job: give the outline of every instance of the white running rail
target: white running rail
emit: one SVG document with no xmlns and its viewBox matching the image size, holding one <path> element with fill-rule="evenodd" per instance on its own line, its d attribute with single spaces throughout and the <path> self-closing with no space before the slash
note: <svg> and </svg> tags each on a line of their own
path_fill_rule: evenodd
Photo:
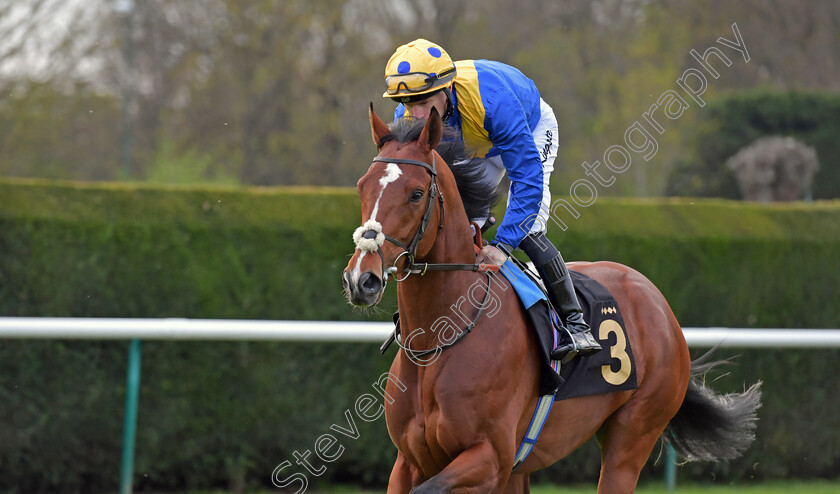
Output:
<svg viewBox="0 0 840 494">
<path fill-rule="evenodd" d="M 105 340 L 115 339 L 166 340 L 263 340 L 286 341 L 383 342 L 393 329 L 393 324 L 385 322 L 298 321 L 175 319 L 82 318 L 0 317 L 0 339 L 82 339 Z M 840 329 L 755 329 L 718 327 L 700 328 L 682 328 L 688 345 L 692 347 L 712 347 L 716 345 L 723 347 L 760 348 L 840 348 Z"/>
<path fill-rule="evenodd" d="M 267 340 L 290 341 L 381 342 L 392 332 L 393 324 L 385 322 L 227 320 L 173 319 L 81 318 L 0 317 L 0 339 L 61 339 L 130 340 L 127 377 L 120 487 L 121 494 L 131 494 L 132 487 L 141 367 L 141 340 Z M 715 327 L 711 328 L 682 328 L 689 347 L 702 347 L 791 348 L 829 348 L 840 347 L 840 330 L 796 329 L 748 329 Z M 676 464 L 671 458 L 666 469 L 666 482 L 670 487 L 674 484 Z"/>
</svg>

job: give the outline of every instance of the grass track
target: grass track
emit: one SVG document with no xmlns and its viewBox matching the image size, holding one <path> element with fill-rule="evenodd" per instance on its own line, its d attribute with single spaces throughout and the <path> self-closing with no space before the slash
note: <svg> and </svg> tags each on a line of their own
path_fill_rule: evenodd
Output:
<svg viewBox="0 0 840 494">
<path fill-rule="evenodd" d="M 685 494 L 739 494 L 743 493 L 782 494 L 840 494 L 840 483 L 825 481 L 799 481 L 797 482 L 770 482 L 750 484 L 719 485 L 715 484 L 678 484 L 674 491 L 668 491 L 661 483 L 655 484 L 642 485 L 636 490 L 636 494 L 668 494 L 672 493 Z M 531 489 L 532 494 L 593 494 L 597 491 L 595 486 L 577 486 L 567 489 L 563 489 L 556 486 L 536 486 Z"/>
<path fill-rule="evenodd" d="M 747 484 L 722 485 L 712 484 L 678 484 L 674 491 L 668 491 L 661 483 L 642 485 L 636 490 L 636 494 L 668 494 L 672 492 L 679 494 L 739 494 L 743 493 L 780 494 L 840 494 L 840 479 L 834 482 L 821 480 L 810 481 L 770 482 Z M 557 486 L 533 486 L 531 490 L 532 494 L 593 494 L 597 491 L 595 485 L 580 485 L 564 488 Z M 385 491 L 366 490 L 343 486 L 336 486 L 328 488 L 318 488 L 306 489 L 309 494 L 379 494 Z M 249 494 L 277 494 L 283 492 L 291 492 L 288 488 L 270 491 L 256 491 Z M 229 494 L 225 491 L 192 491 L 187 494 Z"/>
</svg>

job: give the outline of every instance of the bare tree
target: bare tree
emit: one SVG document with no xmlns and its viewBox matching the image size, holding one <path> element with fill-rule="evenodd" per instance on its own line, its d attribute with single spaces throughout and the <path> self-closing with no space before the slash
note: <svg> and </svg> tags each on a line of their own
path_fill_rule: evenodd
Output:
<svg viewBox="0 0 840 494">
<path fill-rule="evenodd" d="M 758 139 L 748 146 L 744 147 L 727 161 L 727 166 L 734 172 L 743 197 L 747 200 L 763 202 L 778 201 L 790 201 L 802 199 L 810 189 L 814 175 L 820 166 L 814 149 L 790 137 L 771 136 Z"/>
<path fill-rule="evenodd" d="M 9 89 L 31 80 L 38 82 L 47 80 L 70 83 L 80 80 L 92 68 L 89 57 L 97 42 L 95 34 L 88 27 L 96 22 L 100 4 L 94 3 L 89 5 L 76 1 L 48 0 L 0 0 L 0 95 L 8 94 Z"/>
</svg>

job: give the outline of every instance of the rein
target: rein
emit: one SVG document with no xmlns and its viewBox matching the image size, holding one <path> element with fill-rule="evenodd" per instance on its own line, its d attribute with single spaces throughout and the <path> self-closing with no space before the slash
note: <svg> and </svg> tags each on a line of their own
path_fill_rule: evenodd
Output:
<svg viewBox="0 0 840 494">
<path fill-rule="evenodd" d="M 470 323 L 460 332 L 456 338 L 449 342 L 441 344 L 433 348 L 424 350 L 414 350 L 407 347 L 411 344 L 408 340 L 404 344 L 400 335 L 400 328 L 398 323 L 392 335 L 393 339 L 402 350 L 413 357 L 412 360 L 443 351 L 459 342 L 474 329 L 488 303 L 491 292 L 491 279 L 489 273 L 487 275 L 487 287 L 485 297 L 476 314 Z M 392 341 L 389 338 L 388 342 Z"/>
<path fill-rule="evenodd" d="M 456 344 L 474 329 L 486 306 L 491 292 L 491 283 L 490 272 L 498 272 L 500 267 L 492 264 L 476 263 L 416 263 L 416 251 L 431 220 L 435 198 L 438 202 L 440 211 L 439 215 L 438 234 L 443 227 L 445 213 L 444 198 L 437 184 L 437 173 L 435 163 L 435 153 L 432 152 L 431 165 L 422 161 L 375 156 L 372 161 L 419 166 L 423 168 L 431 175 L 431 180 L 427 193 L 427 202 L 419 227 L 412 240 L 408 245 L 399 240 L 384 233 L 380 224 L 376 221 L 369 220 L 354 232 L 354 240 L 359 250 L 378 253 L 382 264 L 384 290 L 387 283 L 388 276 L 399 271 L 397 265 L 401 257 L 406 256 L 406 264 L 403 270 L 404 276 L 393 278 L 398 282 L 405 280 L 412 274 L 424 275 L 427 271 L 467 271 L 487 273 L 487 290 L 485 298 L 472 321 L 458 335 L 453 341 L 425 350 L 413 350 L 408 348 L 409 342 L 401 342 L 398 318 L 396 328 L 379 350 L 383 353 L 394 340 L 402 350 L 416 358 L 442 351 Z M 381 247 L 386 239 L 403 250 L 394 261 L 393 265 L 386 269 Z"/>
<path fill-rule="evenodd" d="M 451 271 L 498 272 L 499 266 L 491 264 L 475 263 L 471 264 L 461 263 L 415 263 L 417 247 L 422 239 L 430 222 L 434 207 L 434 201 L 436 197 L 439 203 L 440 217 L 438 227 L 438 233 L 443 228 L 445 215 L 444 198 L 437 185 L 437 173 L 435 163 L 435 155 L 433 151 L 431 165 L 421 161 L 396 158 L 389 158 L 378 156 L 373 158 L 373 162 L 380 162 L 412 165 L 422 167 L 428 171 L 431 177 L 430 185 L 428 190 L 426 207 L 418 229 L 412 241 L 407 245 L 395 238 L 383 233 L 379 222 L 366 222 L 363 226 L 358 228 L 354 236 L 357 246 L 363 251 L 376 251 L 382 260 L 384 282 L 386 283 L 389 275 L 398 271 L 397 264 L 402 256 L 406 256 L 407 264 L 403 270 L 406 275 L 401 278 L 394 277 L 397 282 L 403 281 L 412 274 L 424 275 L 428 270 Z M 404 250 L 395 260 L 393 265 L 386 269 L 381 249 L 385 239 Z"/>
<path fill-rule="evenodd" d="M 434 206 L 434 199 L 437 198 L 440 207 L 438 233 L 443 228 L 445 215 L 444 198 L 437 185 L 437 173 L 435 165 L 435 156 L 433 151 L 431 165 L 421 161 L 393 158 L 386 158 L 378 156 L 373 159 L 374 162 L 379 162 L 403 164 L 418 166 L 422 167 L 428 171 L 431 177 L 429 188 L 427 191 L 427 201 L 425 210 L 416 234 L 408 246 L 397 239 L 384 233 L 384 238 L 403 249 L 404 252 L 395 260 L 394 265 L 388 272 L 396 271 L 396 263 L 402 255 L 407 255 L 408 269 L 408 275 L 396 281 L 401 281 L 411 274 L 410 270 L 414 263 L 418 246 L 424 235 L 430 221 Z M 377 249 L 381 258 L 382 257 L 381 248 Z M 387 271 L 382 275 L 387 277 Z M 384 257 L 382 260 L 384 266 Z"/>
</svg>

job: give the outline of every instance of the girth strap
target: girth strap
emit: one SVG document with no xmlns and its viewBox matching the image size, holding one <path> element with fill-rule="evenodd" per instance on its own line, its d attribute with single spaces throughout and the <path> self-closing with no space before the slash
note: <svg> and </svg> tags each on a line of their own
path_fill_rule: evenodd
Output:
<svg viewBox="0 0 840 494">
<path fill-rule="evenodd" d="M 533 450 L 548 418 L 555 400 L 557 389 L 553 393 L 540 396 L 536 405 L 534 413 L 524 436 L 518 448 L 514 458 L 514 465 L 512 469 L 514 472 L 521 466 Z M 558 359 L 551 362 L 551 368 L 558 374 L 560 373 L 561 363 Z M 557 332 L 553 330 L 554 336 L 553 348 L 558 344 Z"/>
</svg>

